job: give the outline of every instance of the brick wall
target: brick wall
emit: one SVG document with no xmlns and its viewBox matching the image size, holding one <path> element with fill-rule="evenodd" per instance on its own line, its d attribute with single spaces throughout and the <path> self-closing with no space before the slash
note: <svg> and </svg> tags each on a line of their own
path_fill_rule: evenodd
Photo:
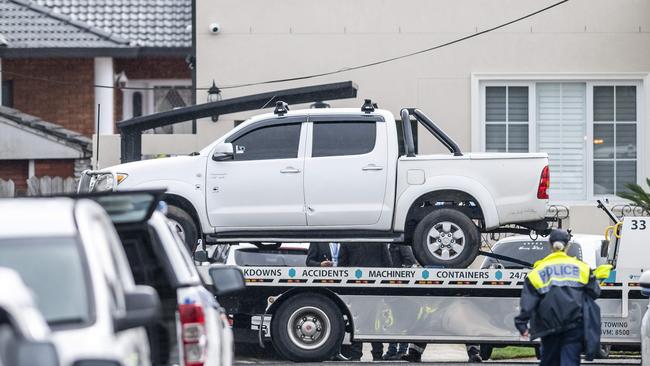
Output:
<svg viewBox="0 0 650 366">
<path fill-rule="evenodd" d="M 35 160 L 35 175 L 38 177 L 48 176 L 53 177 L 58 176 L 64 178 L 71 177 L 75 176 L 75 159 L 58 159 L 56 160 L 52 159 L 50 160 Z"/>
<path fill-rule="evenodd" d="M 28 79 L 2 72 L 2 80 L 13 80 L 13 96 L 14 108 L 39 117 L 46 121 L 59 124 L 66 128 L 90 136 L 95 132 L 94 78 L 94 60 L 90 58 L 28 58 L 24 59 L 2 59 L 2 70 L 38 77 L 75 83 L 71 85 L 45 82 L 38 80 Z M 191 73 L 183 57 L 144 57 L 142 58 L 114 59 L 114 68 L 116 72 L 125 71 L 128 79 L 191 79 Z M 122 92 L 116 88 L 114 112 L 116 121 L 122 120 Z"/>
<path fill-rule="evenodd" d="M 28 177 L 28 160 L 0 160 L 0 179 L 7 180 L 13 180 L 17 192 L 22 193 L 26 192 L 27 188 L 26 180 Z"/>
<path fill-rule="evenodd" d="M 74 85 L 53 83 L 24 78 L 6 73 L 2 73 L 3 80 L 13 80 L 13 96 L 14 108 L 39 117 L 46 121 L 59 124 L 68 129 L 76 131 L 89 137 L 94 131 L 94 80 L 94 62 L 92 58 L 30 58 L 26 59 L 2 59 L 2 70 L 38 77 L 75 83 Z"/>
<path fill-rule="evenodd" d="M 142 57 L 144 58 L 114 59 L 114 68 L 116 73 L 124 71 L 128 79 L 191 79 L 191 71 L 182 57 Z M 116 121 L 124 120 L 122 110 L 122 92 L 119 90 L 115 90 L 115 108 L 114 110 Z"/>
</svg>

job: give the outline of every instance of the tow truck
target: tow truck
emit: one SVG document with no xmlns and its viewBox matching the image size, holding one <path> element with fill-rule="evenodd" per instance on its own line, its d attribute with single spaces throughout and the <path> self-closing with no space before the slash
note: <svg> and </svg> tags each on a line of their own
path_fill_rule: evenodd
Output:
<svg viewBox="0 0 650 366">
<path fill-rule="evenodd" d="M 529 340 L 522 339 L 514 327 L 513 319 L 519 310 L 519 295 L 528 270 L 485 269 L 405 268 L 242 267 L 248 289 L 242 296 L 219 298 L 220 302 L 234 318 L 235 334 L 248 333 L 256 337 L 262 347 L 269 342 L 282 357 L 294 361 L 324 361 L 335 355 L 343 341 L 404 342 L 498 344 L 532 344 Z M 625 217 L 621 222 L 606 207 L 602 207 L 615 224 L 607 229 L 600 256 L 601 262 L 615 265 L 609 277 L 601 283 L 602 295 L 597 301 L 601 308 L 602 322 L 602 343 L 613 345 L 639 345 L 641 324 L 647 305 L 640 292 L 639 279 L 644 269 L 650 268 L 644 246 L 649 237 L 650 217 Z M 208 265 L 201 265 L 199 269 L 209 283 Z"/>
</svg>

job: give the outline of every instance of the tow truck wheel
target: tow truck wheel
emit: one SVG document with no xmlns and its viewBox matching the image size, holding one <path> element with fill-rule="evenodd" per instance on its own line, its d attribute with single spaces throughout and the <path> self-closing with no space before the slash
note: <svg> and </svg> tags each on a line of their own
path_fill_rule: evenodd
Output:
<svg viewBox="0 0 650 366">
<path fill-rule="evenodd" d="M 197 227 L 192 218 L 187 212 L 180 208 L 172 205 L 168 206 L 167 216 L 182 239 L 184 240 L 190 254 L 192 256 L 198 244 L 198 232 Z"/>
<path fill-rule="evenodd" d="M 315 362 L 329 360 L 338 352 L 344 336 L 344 327 L 343 316 L 340 310 L 332 300 L 320 294 L 309 293 L 295 296 L 283 303 L 273 316 L 271 327 L 271 337 L 273 345 L 277 352 L 285 358 L 296 362 L 300 361 Z"/>
<path fill-rule="evenodd" d="M 426 216 L 419 222 L 414 231 L 413 250 L 416 257 L 421 264 L 428 265 L 442 266 L 448 268 L 467 268 L 477 256 L 480 244 L 480 235 L 477 227 L 468 216 L 456 210 L 450 209 L 440 209 L 432 212 Z"/>
</svg>

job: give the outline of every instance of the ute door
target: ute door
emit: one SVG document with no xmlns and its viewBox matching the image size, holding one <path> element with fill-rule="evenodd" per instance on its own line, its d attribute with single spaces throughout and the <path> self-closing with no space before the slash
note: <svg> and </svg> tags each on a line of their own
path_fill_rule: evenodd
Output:
<svg viewBox="0 0 650 366">
<path fill-rule="evenodd" d="M 305 162 L 305 197 L 308 226 L 348 226 L 352 227 L 371 226 L 378 223 L 384 206 L 387 179 L 388 161 L 386 124 L 380 116 L 336 116 L 336 118 L 311 116 L 307 140 L 311 142 L 308 149 L 308 157 Z"/>
<path fill-rule="evenodd" d="M 284 117 L 256 123 L 239 131 L 225 140 L 233 144 L 233 160 L 217 161 L 209 158 L 207 165 L 206 184 L 206 196 L 208 214 L 211 226 L 234 228 L 261 228 L 302 227 L 306 226 L 304 207 L 303 180 L 304 176 L 304 157 L 306 130 L 303 125 L 307 117 Z"/>
</svg>

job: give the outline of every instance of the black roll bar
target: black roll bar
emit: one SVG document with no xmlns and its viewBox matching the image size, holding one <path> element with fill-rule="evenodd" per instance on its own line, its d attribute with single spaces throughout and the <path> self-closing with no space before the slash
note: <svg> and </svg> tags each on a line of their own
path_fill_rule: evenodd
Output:
<svg viewBox="0 0 650 366">
<path fill-rule="evenodd" d="M 416 157 L 415 151 L 415 147 L 414 143 L 413 134 L 410 121 L 410 115 L 408 109 L 404 108 L 400 112 L 403 128 L 402 130 L 407 157 Z"/>
<path fill-rule="evenodd" d="M 403 129 L 405 144 L 406 146 L 407 156 L 415 156 L 414 151 L 414 145 L 412 132 L 409 119 L 410 115 L 414 116 L 417 121 L 422 125 L 455 156 L 461 156 L 463 155 L 460 148 L 456 142 L 441 129 L 419 109 L 413 108 L 405 108 L 401 110 L 401 117 L 403 125 Z M 414 155 L 408 155 L 411 151 Z M 408 115 L 403 114 L 406 111 Z"/>
</svg>

